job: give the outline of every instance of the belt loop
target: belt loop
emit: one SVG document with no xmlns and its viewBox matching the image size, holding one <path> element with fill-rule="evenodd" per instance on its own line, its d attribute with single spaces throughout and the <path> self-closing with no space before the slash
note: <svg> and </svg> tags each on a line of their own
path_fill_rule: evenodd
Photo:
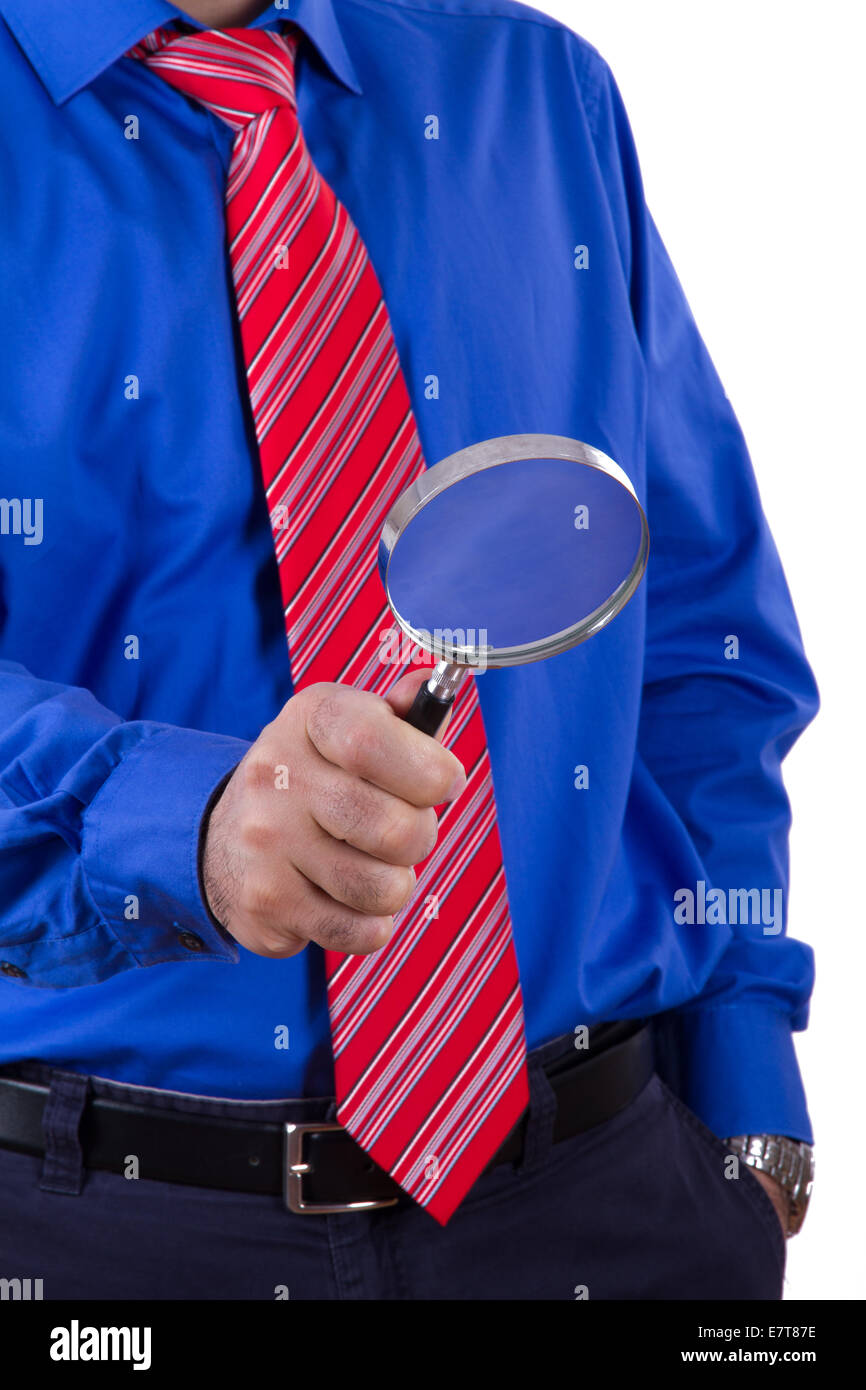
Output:
<svg viewBox="0 0 866 1390">
<path fill-rule="evenodd" d="M 547 1075 L 541 1057 L 530 1053 L 527 1058 L 530 1101 L 522 1156 L 517 1165 L 517 1170 L 521 1172 L 530 1171 L 544 1162 L 552 1145 L 554 1125 L 557 1111 L 557 1097 Z"/>
<path fill-rule="evenodd" d="M 78 1134 L 80 1122 L 89 1093 L 89 1076 L 56 1070 L 51 1073 L 50 1087 L 43 1114 L 42 1123 L 45 1142 L 45 1153 L 40 1184 L 41 1190 L 78 1196 L 82 1189 L 84 1177 L 83 1155 Z"/>
</svg>

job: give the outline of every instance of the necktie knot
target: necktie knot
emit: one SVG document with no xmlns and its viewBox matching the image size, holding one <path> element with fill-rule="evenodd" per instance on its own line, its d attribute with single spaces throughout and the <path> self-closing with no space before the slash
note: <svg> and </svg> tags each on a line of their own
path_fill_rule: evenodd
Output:
<svg viewBox="0 0 866 1390">
<path fill-rule="evenodd" d="M 141 60 L 170 84 L 223 119 L 236 131 L 266 112 L 280 106 L 296 109 L 294 63 L 298 39 L 297 32 L 284 33 L 260 29 L 226 29 L 184 33 L 161 27 L 132 47 L 126 55 Z"/>
</svg>

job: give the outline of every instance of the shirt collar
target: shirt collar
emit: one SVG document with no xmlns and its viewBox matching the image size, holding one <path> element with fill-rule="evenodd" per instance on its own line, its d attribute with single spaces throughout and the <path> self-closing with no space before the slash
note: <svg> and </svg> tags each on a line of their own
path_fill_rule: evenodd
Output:
<svg viewBox="0 0 866 1390">
<path fill-rule="evenodd" d="M 62 103 L 93 80 L 133 44 L 154 29 L 179 18 L 196 23 L 170 0 L 74 0 L 0 0 L 0 12 L 55 102 Z M 332 0 L 291 0 L 290 10 L 270 6 L 255 23 L 255 27 L 290 17 L 310 38 L 334 75 L 349 89 L 359 94 L 362 90 L 341 34 Z"/>
</svg>

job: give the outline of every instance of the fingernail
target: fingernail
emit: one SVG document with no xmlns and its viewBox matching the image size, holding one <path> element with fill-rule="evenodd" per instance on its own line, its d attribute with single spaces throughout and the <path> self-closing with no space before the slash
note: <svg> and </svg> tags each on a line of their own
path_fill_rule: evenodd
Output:
<svg viewBox="0 0 866 1390">
<path fill-rule="evenodd" d="M 449 802 L 457 799 L 465 789 L 467 781 L 465 772 L 462 769 L 455 777 L 450 789 L 448 797 Z"/>
</svg>

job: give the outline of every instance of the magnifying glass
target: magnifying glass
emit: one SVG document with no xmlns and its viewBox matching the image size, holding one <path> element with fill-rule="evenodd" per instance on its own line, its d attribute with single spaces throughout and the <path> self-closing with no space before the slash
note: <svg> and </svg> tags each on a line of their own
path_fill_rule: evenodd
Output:
<svg viewBox="0 0 866 1390">
<path fill-rule="evenodd" d="M 402 493 L 386 517 L 379 545 L 379 569 L 390 609 L 399 628 L 413 644 L 434 656 L 437 662 L 406 717 L 409 723 L 432 736 L 440 728 L 466 671 L 508 667 L 548 658 L 578 645 L 607 625 L 623 608 L 640 584 L 649 554 L 648 523 L 628 476 L 610 457 L 592 446 L 561 435 L 525 434 L 489 439 L 458 451 L 428 469 Z"/>
</svg>

